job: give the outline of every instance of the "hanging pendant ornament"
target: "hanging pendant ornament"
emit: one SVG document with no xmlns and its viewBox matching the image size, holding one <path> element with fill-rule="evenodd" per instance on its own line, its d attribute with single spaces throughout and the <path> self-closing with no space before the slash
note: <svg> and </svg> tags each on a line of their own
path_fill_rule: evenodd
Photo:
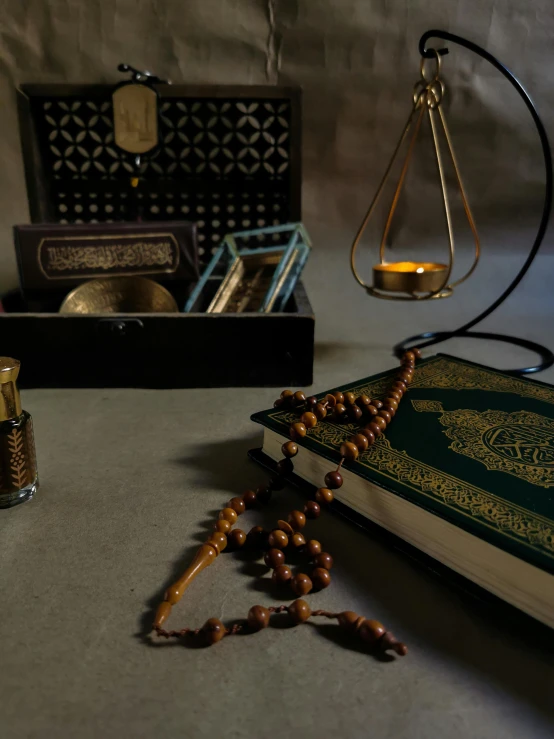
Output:
<svg viewBox="0 0 554 739">
<path fill-rule="evenodd" d="M 422 57 L 420 69 L 421 78 L 415 85 L 413 95 L 413 106 L 402 134 L 375 195 L 361 224 L 351 248 L 351 267 L 355 278 L 372 296 L 395 300 L 422 300 L 449 297 L 454 288 L 468 278 L 476 268 L 480 254 L 480 242 L 458 167 L 442 106 L 446 88 L 440 76 L 441 59 L 437 50 L 429 49 L 435 56 L 430 61 Z M 385 261 L 386 243 L 424 117 L 428 118 L 431 130 L 434 151 L 440 182 L 449 247 L 449 263 L 421 262 L 412 261 L 390 262 Z M 356 265 L 356 253 L 362 236 L 372 216 L 394 164 L 403 146 L 408 140 L 408 147 L 387 217 L 380 244 L 380 262 L 373 267 L 373 285 L 366 284 L 359 275 Z M 475 243 L 474 261 L 467 273 L 451 283 L 455 248 L 450 206 L 440 142 L 440 128 L 455 175 L 455 180 Z M 426 69 L 426 61 L 434 65 L 434 74 L 429 75 Z"/>
<path fill-rule="evenodd" d="M 160 145 L 159 136 L 159 94 L 153 85 L 167 82 L 146 71 L 140 71 L 126 64 L 119 64 L 118 71 L 131 73 L 131 78 L 117 85 L 112 95 L 113 113 L 114 145 L 123 152 L 132 155 L 133 174 L 130 179 L 131 187 L 138 188 L 143 155 L 148 153 L 151 157 L 156 153 Z"/>
</svg>

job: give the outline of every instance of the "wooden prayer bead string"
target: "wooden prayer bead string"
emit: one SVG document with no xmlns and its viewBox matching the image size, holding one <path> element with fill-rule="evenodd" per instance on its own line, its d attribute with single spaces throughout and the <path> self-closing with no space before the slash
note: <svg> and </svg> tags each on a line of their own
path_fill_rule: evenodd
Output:
<svg viewBox="0 0 554 739">
<path fill-rule="evenodd" d="M 334 417 L 342 421 L 346 413 L 350 419 L 358 421 L 366 410 L 372 420 L 364 429 L 351 437 L 350 441 L 343 443 L 340 449 L 341 459 L 336 470 L 325 475 L 326 488 L 319 488 L 316 492 L 316 501 L 325 505 L 333 501 L 334 494 L 331 490 L 341 488 L 343 481 L 340 469 L 345 458 L 355 460 L 361 452 L 366 450 L 384 430 L 395 414 L 402 396 L 412 377 L 418 353 L 407 352 L 403 358 L 401 372 L 397 375 L 394 388 L 384 404 L 377 400 L 373 401 L 366 396 L 355 397 L 352 392 L 328 394 L 321 403 L 314 397 L 306 398 L 302 391 L 284 391 L 274 405 L 278 407 L 284 405 L 304 409 L 309 406 L 316 412 L 306 411 L 301 415 L 300 423 L 293 423 L 289 430 L 292 440 L 305 437 L 308 428 L 314 428 L 320 419 L 326 418 L 328 405 L 334 408 Z M 264 559 L 267 565 L 274 568 L 274 579 L 279 582 L 289 582 L 296 595 L 306 595 L 315 587 L 322 590 L 332 582 L 329 572 L 333 562 L 331 555 L 323 552 L 312 574 L 312 578 L 302 572 L 293 577 L 290 568 L 285 564 L 284 555 L 280 550 L 284 549 L 293 530 L 291 515 L 298 524 L 298 516 L 302 517 L 298 528 L 302 528 L 306 519 L 300 512 L 294 511 L 289 517 L 289 522 L 278 521 L 279 530 L 270 533 L 270 550 Z M 297 454 L 298 448 L 294 442 L 288 442 L 281 448 L 284 456 L 290 458 Z M 302 546 L 305 537 L 301 536 L 292 545 Z"/>
<path fill-rule="evenodd" d="M 228 506 L 221 511 L 213 533 L 208 541 L 200 547 L 192 563 L 180 579 L 166 591 L 165 598 L 158 608 L 153 626 L 158 635 L 168 638 L 192 635 L 202 638 L 206 644 L 214 644 L 225 636 L 238 634 L 247 627 L 252 632 L 268 627 L 271 613 L 287 612 L 294 623 L 304 623 L 311 615 L 337 619 L 340 625 L 358 635 L 366 642 L 382 651 L 391 649 L 403 657 L 408 649 L 378 622 L 366 619 L 350 611 L 335 614 L 324 611 L 312 611 L 304 600 L 296 600 L 289 606 L 270 607 L 254 606 L 250 609 L 246 622 L 235 622 L 227 629 L 219 619 L 209 619 L 201 629 L 184 629 L 177 631 L 167 631 L 161 627 L 169 615 L 172 606 L 179 600 L 194 577 L 214 560 L 227 545 L 228 537 L 235 547 L 242 547 L 248 540 L 260 543 L 265 534 L 261 527 L 254 527 L 247 535 L 239 529 L 230 530 L 239 515 L 258 501 L 267 502 L 273 490 L 281 489 L 285 483 L 282 478 L 277 478 L 270 485 L 231 499 Z M 367 427 L 341 446 L 341 459 L 336 470 L 325 475 L 326 488 L 316 490 L 316 502 L 308 501 L 303 512 L 292 511 L 287 522 L 280 520 L 279 527 L 269 534 L 268 543 L 273 546 L 266 556 L 266 564 L 276 563 L 273 578 L 279 582 L 290 580 L 296 593 L 303 594 L 309 592 L 313 585 L 312 580 L 302 572 L 293 579 L 289 568 L 284 563 L 284 552 L 276 545 L 287 546 L 291 529 L 293 545 L 295 535 L 300 549 L 304 537 L 297 531 L 306 523 L 306 517 L 317 518 L 320 512 L 319 503 L 327 504 L 333 500 L 332 490 L 342 486 L 341 466 L 345 458 L 356 459 L 359 453 L 366 450 L 389 424 L 408 385 L 412 381 L 415 359 L 421 356 L 418 349 L 404 353 L 402 367 L 385 405 L 362 396 L 354 401 L 352 393 L 328 395 L 321 404 L 314 398 L 306 399 L 303 393 L 282 392 L 280 406 L 290 398 L 299 404 L 304 402 L 317 411 L 305 418 L 311 428 L 327 415 L 327 407 L 339 407 L 334 416 L 341 420 L 347 411 L 344 400 L 348 403 L 350 408 L 364 406 L 374 419 Z M 304 545 L 320 566 L 312 573 L 318 587 L 326 587 L 330 582 L 331 555 L 321 552 L 321 545 L 314 539 Z M 277 465 L 280 475 L 292 473 L 293 465 L 290 457 L 297 455 L 298 447 L 294 442 L 286 442 L 282 448 L 285 458 Z M 302 423 L 304 433 L 293 424 L 290 431 L 294 439 L 307 434 L 306 425 Z M 361 416 L 357 410 L 352 410 L 347 417 L 358 420 Z"/>
</svg>

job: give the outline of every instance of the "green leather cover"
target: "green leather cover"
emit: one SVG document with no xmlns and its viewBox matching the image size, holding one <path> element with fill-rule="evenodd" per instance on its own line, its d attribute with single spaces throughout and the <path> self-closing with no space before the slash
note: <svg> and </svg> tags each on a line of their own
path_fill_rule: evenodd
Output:
<svg viewBox="0 0 554 739">
<path fill-rule="evenodd" d="M 513 377 L 492 369 L 445 355 L 438 355 L 418 362 L 413 381 L 385 435 L 354 462 L 345 462 L 345 466 L 364 478 L 420 506 L 498 547 L 554 574 L 554 387 L 540 382 Z M 326 419 L 308 432 L 301 445 L 336 463 L 340 456 L 338 447 L 358 429 L 357 424 L 338 424 Z M 383 398 L 397 367 L 391 370 L 335 389 Z M 273 409 L 253 415 L 252 420 L 288 437 L 290 422 L 298 419 L 292 412 Z"/>
</svg>

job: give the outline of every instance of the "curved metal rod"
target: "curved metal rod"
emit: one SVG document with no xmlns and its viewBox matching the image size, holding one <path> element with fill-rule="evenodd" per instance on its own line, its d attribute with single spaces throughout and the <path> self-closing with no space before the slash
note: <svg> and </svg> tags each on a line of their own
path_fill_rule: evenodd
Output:
<svg viewBox="0 0 554 739">
<path fill-rule="evenodd" d="M 510 370 L 504 370 L 505 374 L 516 376 L 540 372 L 554 364 L 554 354 L 543 346 L 530 340 L 497 333 L 469 331 L 461 334 L 456 334 L 457 337 L 466 338 L 485 339 L 489 341 L 499 341 L 515 345 L 536 353 L 543 361 L 539 364 L 529 368 Z M 448 331 L 444 332 L 428 332 L 413 336 L 395 345 L 393 352 L 400 359 L 409 348 L 427 346 L 444 341 L 453 337 L 454 332 Z M 431 338 L 431 341 L 424 341 Z"/>
<path fill-rule="evenodd" d="M 454 288 L 468 279 L 475 270 L 479 261 L 480 255 L 480 240 L 469 203 L 467 199 L 456 156 L 453 148 L 447 123 L 441 107 L 439 105 L 438 111 L 453 167 L 464 210 L 474 239 L 475 247 L 475 254 L 473 262 L 466 274 L 461 277 L 449 285 L 450 288 Z"/>
<path fill-rule="evenodd" d="M 352 244 L 350 254 L 350 266 L 354 277 L 359 284 L 366 289 L 371 287 L 363 281 L 358 272 L 356 266 L 356 254 L 359 243 L 381 194 L 393 166 L 400 150 L 411 128 L 414 116 L 419 106 L 416 102 L 411 111 L 402 133 L 385 172 L 373 199 L 368 208 Z"/>
<path fill-rule="evenodd" d="M 422 102 L 419 115 L 416 120 L 413 133 L 409 143 L 408 149 L 398 181 L 395 190 L 387 219 L 384 227 L 380 244 L 379 255 L 380 263 L 384 263 L 386 245 L 387 239 L 397 206 L 404 184 L 407 172 L 412 158 L 413 152 L 419 133 L 425 110 L 425 106 Z"/>
<path fill-rule="evenodd" d="M 443 198 L 444 212 L 448 236 L 449 248 L 449 262 L 447 272 L 440 288 L 434 292 L 439 295 L 447 287 L 454 265 L 454 238 L 450 208 L 448 197 L 448 193 L 439 142 L 434 110 L 428 107 L 428 115 L 431 126 L 432 136 L 435 152 L 435 156 Z"/>
<path fill-rule="evenodd" d="M 531 115 L 540 139 L 545 167 L 545 190 L 542 214 L 535 239 L 525 262 L 512 282 L 492 304 L 476 317 L 457 329 L 449 332 L 429 332 L 413 338 L 415 340 L 428 339 L 419 344 L 420 348 L 430 346 L 456 336 L 465 336 L 506 341 L 538 352 L 543 360 L 539 365 L 512 371 L 513 374 L 528 374 L 538 372 L 554 364 L 554 354 L 547 348 L 529 341 L 508 336 L 477 332 L 472 333 L 468 330 L 483 320 L 501 305 L 520 283 L 531 265 L 542 243 L 548 224 L 552 203 L 553 182 L 552 159 L 548 137 L 544 126 L 528 93 L 511 71 L 486 50 L 474 43 L 454 34 L 445 31 L 433 29 L 424 33 L 419 42 L 419 53 L 426 58 L 433 58 L 434 52 L 426 49 L 426 43 L 431 38 L 438 38 L 456 43 L 472 51 L 489 62 L 509 81 L 522 99 Z M 412 339 L 409 339 L 396 346 L 395 351 L 408 344 L 412 345 Z M 440 55 L 448 54 L 448 49 L 438 49 Z"/>
</svg>

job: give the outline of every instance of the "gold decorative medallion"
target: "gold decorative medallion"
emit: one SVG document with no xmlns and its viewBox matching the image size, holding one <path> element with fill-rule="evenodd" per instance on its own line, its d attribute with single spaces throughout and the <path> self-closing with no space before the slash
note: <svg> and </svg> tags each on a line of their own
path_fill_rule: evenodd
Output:
<svg viewBox="0 0 554 739">
<path fill-rule="evenodd" d="M 554 421 L 535 413 L 524 411 L 512 413 L 490 410 L 483 412 L 471 410 L 459 410 L 444 413 L 439 421 L 446 427 L 445 434 L 454 441 L 449 447 L 454 451 L 483 463 L 487 469 L 508 473 L 537 486 L 548 488 L 554 486 Z"/>
<path fill-rule="evenodd" d="M 115 90 L 112 97 L 113 103 L 114 138 L 115 144 L 123 150 L 133 154 L 143 154 L 156 147 L 158 142 L 157 97 L 156 92 L 148 86 L 140 84 L 126 84 Z"/>
</svg>

